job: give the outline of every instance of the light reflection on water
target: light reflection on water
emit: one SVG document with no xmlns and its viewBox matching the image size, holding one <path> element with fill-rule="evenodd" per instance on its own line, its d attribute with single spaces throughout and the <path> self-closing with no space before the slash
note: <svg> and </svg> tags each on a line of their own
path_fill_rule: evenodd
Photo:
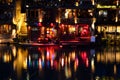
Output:
<svg viewBox="0 0 120 80">
<path fill-rule="evenodd" d="M 61 47 L 57 46 L 41 47 L 23 47 L 11 45 L 10 46 L 0 45 L 0 80 L 118 80 L 120 76 L 120 48 L 118 47 L 91 48 L 73 47 Z"/>
</svg>

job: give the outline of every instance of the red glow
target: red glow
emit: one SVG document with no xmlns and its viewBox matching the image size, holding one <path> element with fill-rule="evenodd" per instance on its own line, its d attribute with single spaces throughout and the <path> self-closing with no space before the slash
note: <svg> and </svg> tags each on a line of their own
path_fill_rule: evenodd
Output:
<svg viewBox="0 0 120 80">
<path fill-rule="evenodd" d="M 61 62 L 62 68 L 64 65 L 64 57 L 63 59 L 62 57 Z"/>
<path fill-rule="evenodd" d="M 47 60 L 53 60 L 55 57 L 55 52 L 53 47 L 48 47 L 46 49 L 47 51 L 47 55 L 46 56 Z"/>
<path fill-rule="evenodd" d="M 85 51 L 81 53 L 81 56 L 84 61 L 87 57 L 87 53 Z"/>
<path fill-rule="evenodd" d="M 57 69 L 58 67 L 58 63 L 55 59 L 53 63 L 55 63 L 53 65 L 55 66 L 53 67 Z"/>
<path fill-rule="evenodd" d="M 42 23 L 40 22 L 39 21 L 38 26 L 42 26 Z"/>
<path fill-rule="evenodd" d="M 89 62 L 87 54 L 84 50 L 81 54 L 82 59 L 84 63 L 86 66 L 87 68 L 89 66 Z"/>
<path fill-rule="evenodd" d="M 86 67 L 88 67 L 89 66 L 89 62 L 87 57 L 86 62 Z"/>
<path fill-rule="evenodd" d="M 80 26 L 85 27 L 83 26 L 88 26 L 88 24 L 80 24 Z"/>
<path fill-rule="evenodd" d="M 89 36 L 89 31 L 88 26 L 84 26 L 81 32 L 81 36 Z"/>
<path fill-rule="evenodd" d="M 42 49 L 39 47 L 38 50 L 39 51 Z"/>
<path fill-rule="evenodd" d="M 75 60 L 76 66 L 80 65 L 79 64 L 79 61 L 77 57 Z"/>
<path fill-rule="evenodd" d="M 55 24 L 51 23 L 50 26 L 53 27 L 54 25 Z"/>
<path fill-rule="evenodd" d="M 32 28 L 29 26 L 28 29 L 29 30 Z"/>
<path fill-rule="evenodd" d="M 41 57 L 40 59 L 39 57 L 39 69 L 43 68 L 42 67 Z"/>
<path fill-rule="evenodd" d="M 64 27 L 64 24 L 61 24 L 61 27 Z"/>
</svg>

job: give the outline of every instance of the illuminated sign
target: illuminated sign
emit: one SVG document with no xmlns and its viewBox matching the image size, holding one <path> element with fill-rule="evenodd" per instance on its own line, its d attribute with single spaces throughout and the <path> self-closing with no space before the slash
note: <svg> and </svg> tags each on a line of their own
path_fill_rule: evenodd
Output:
<svg viewBox="0 0 120 80">
<path fill-rule="evenodd" d="M 99 4 L 98 3 L 97 8 L 116 8 L 116 6 L 102 6 Z"/>
</svg>

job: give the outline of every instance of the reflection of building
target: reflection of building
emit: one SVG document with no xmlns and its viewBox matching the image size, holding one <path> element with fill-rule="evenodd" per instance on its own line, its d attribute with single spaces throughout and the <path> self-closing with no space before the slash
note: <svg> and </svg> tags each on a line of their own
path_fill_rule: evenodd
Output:
<svg viewBox="0 0 120 80">
<path fill-rule="evenodd" d="M 8 40 L 10 38 L 14 38 L 13 32 L 14 34 L 15 31 L 15 26 L 12 21 L 13 17 L 13 13 L 15 5 L 14 1 L 15 2 L 14 0 L 0 0 L 0 37 L 1 41 L 0 42 L 4 41 L 6 41 L 2 39 L 4 39 Z"/>
<path fill-rule="evenodd" d="M 67 47 L 60 49 L 62 48 L 56 47 L 58 48 L 54 47 L 31 47 L 33 48 L 29 48 L 28 53 L 29 53 L 27 57 L 27 62 L 26 60 L 28 70 L 31 70 L 28 73 L 30 77 L 33 73 L 31 73 L 31 71 L 32 69 L 40 72 L 41 73 L 46 72 L 46 70 L 52 70 L 52 73 L 55 69 L 55 74 L 59 73 L 55 80 L 58 80 L 59 78 L 64 76 L 64 79 L 74 79 L 81 80 L 79 79 L 86 80 L 92 80 L 89 78 L 91 78 L 90 69 L 91 71 L 90 64 L 90 56 L 89 58 L 90 54 L 89 49 L 83 49 L 83 50 L 80 48 L 76 50 L 75 48 Z M 42 77 L 44 77 L 40 75 L 42 75 L 49 76 L 45 74 L 38 74 Z M 85 78 L 86 75 L 90 77 Z M 61 77 L 58 77 L 59 76 Z"/>
<path fill-rule="evenodd" d="M 119 69 L 120 65 L 120 52 L 119 54 L 120 50 L 118 47 L 108 47 L 103 49 L 102 49 L 97 53 L 96 54 L 94 62 L 94 72 L 93 70 L 94 76 L 95 78 L 99 78 L 101 80 L 113 78 L 113 80 L 116 80 L 115 75 L 118 79 L 119 77 L 118 76 L 120 73 L 120 69 L 119 71 L 120 67 Z"/>
<path fill-rule="evenodd" d="M 87 0 L 87 1 L 79 1 L 70 0 L 72 1 L 66 0 L 67 1 L 59 0 L 51 0 L 47 1 L 43 0 L 42 1 L 34 0 L 32 1 L 26 0 L 26 10 L 27 16 L 28 30 L 29 38 L 34 41 L 38 39 L 38 37 L 43 38 L 47 37 L 48 38 L 53 38 L 51 39 L 59 38 L 63 41 L 65 36 L 67 40 L 71 40 L 71 39 L 75 40 L 77 36 L 77 39 L 81 37 L 81 35 L 84 35 L 84 37 L 90 37 L 92 29 L 94 29 L 93 22 L 93 7 L 94 1 Z"/>
</svg>

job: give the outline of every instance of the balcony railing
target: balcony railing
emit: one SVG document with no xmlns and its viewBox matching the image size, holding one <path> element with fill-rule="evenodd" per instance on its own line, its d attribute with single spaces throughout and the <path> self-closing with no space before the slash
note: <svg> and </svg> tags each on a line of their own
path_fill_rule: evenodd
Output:
<svg viewBox="0 0 120 80">
<path fill-rule="evenodd" d="M 96 1 L 96 3 L 103 5 L 116 5 L 116 0 L 100 0 Z"/>
<path fill-rule="evenodd" d="M 70 24 L 83 23 L 92 23 L 92 18 L 77 18 L 76 22 L 75 23 L 75 19 L 60 19 L 61 21 L 61 23 Z"/>
<path fill-rule="evenodd" d="M 79 23 L 92 23 L 92 18 L 78 18 L 77 21 Z"/>
<path fill-rule="evenodd" d="M 32 1 L 26 1 L 26 4 L 30 6 L 28 7 L 35 8 L 33 7 L 39 8 L 43 8 L 41 7 L 45 8 L 43 7 L 48 8 L 59 8 L 57 7 L 66 8 L 93 8 L 92 2 L 90 1 L 82 1 L 80 5 L 80 1 L 76 7 L 76 1 L 71 1 L 70 3 L 70 0 L 66 1 L 68 2 L 64 1 L 63 2 L 61 1 L 53 1 L 55 0 L 51 1 L 48 0 L 47 2 L 45 1 L 36 1 L 38 2 Z"/>
</svg>

